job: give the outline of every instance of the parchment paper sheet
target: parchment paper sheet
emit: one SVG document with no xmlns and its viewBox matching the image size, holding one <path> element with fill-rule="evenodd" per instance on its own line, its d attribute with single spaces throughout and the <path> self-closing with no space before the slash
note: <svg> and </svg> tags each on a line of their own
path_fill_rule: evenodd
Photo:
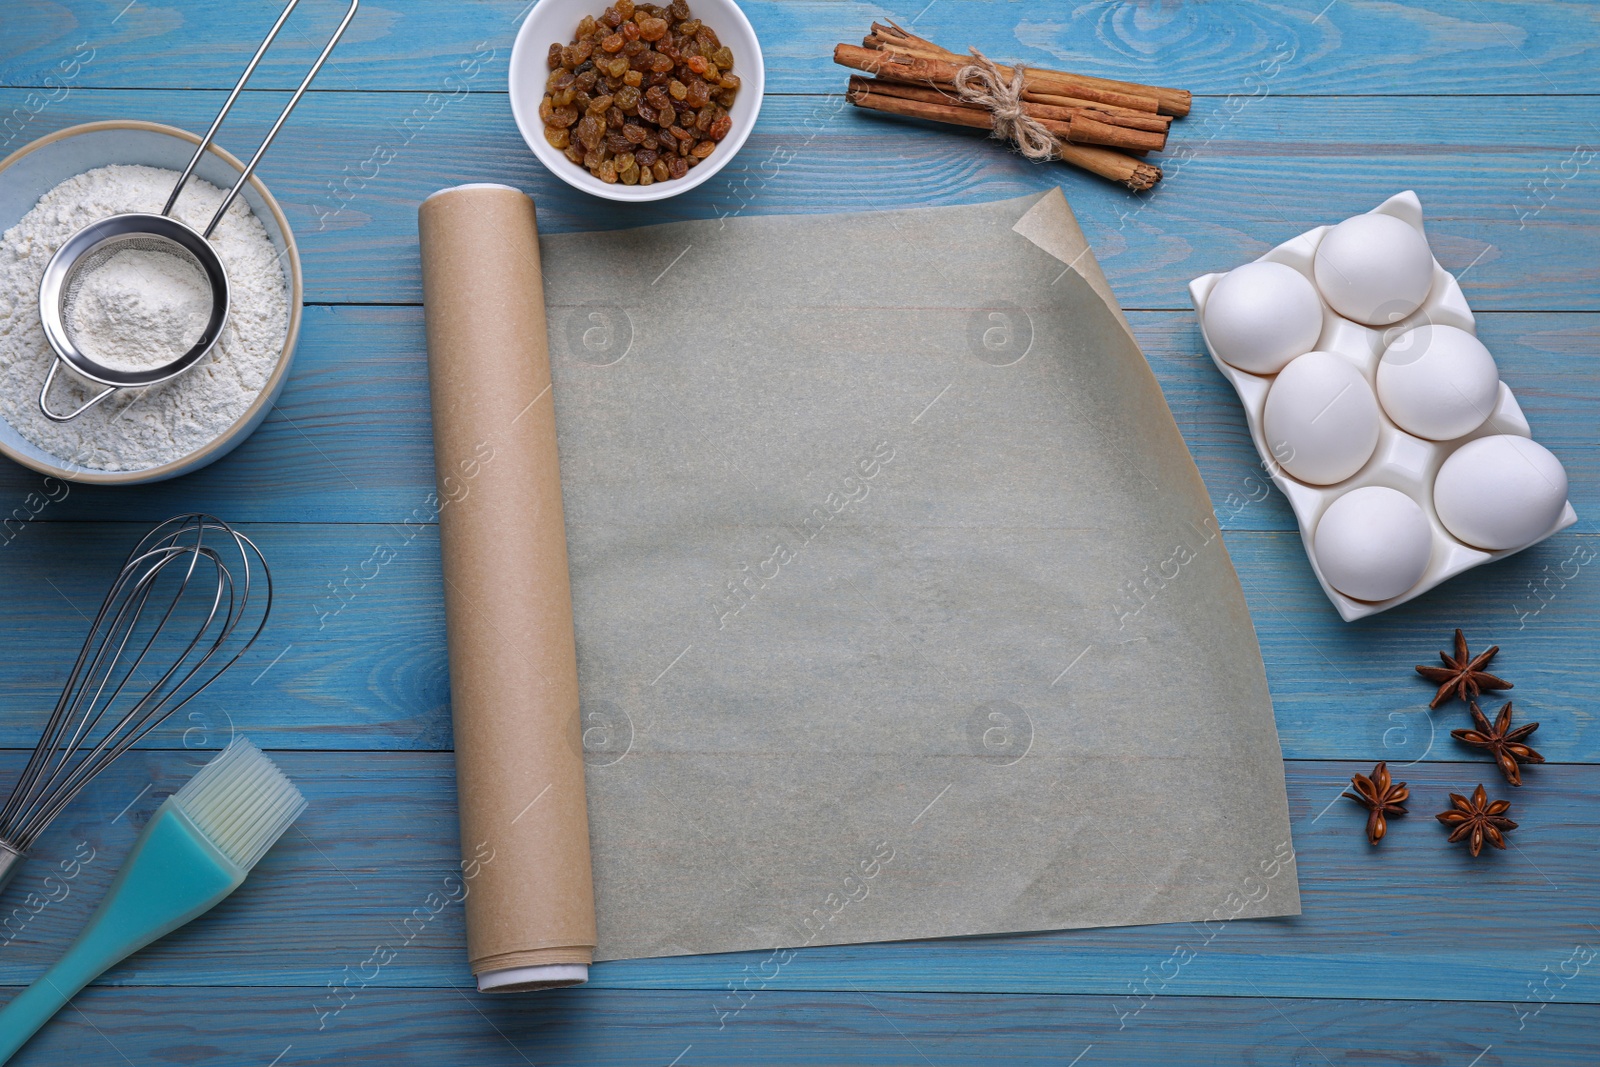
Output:
<svg viewBox="0 0 1600 1067">
<path fill-rule="evenodd" d="M 739 218 L 541 239 L 572 587 L 601 959 L 1043 929 L 1294 914 L 1299 910 L 1280 751 L 1255 634 L 1203 486 L 1163 398 L 1059 192 L 984 205 L 848 215 Z"/>
</svg>

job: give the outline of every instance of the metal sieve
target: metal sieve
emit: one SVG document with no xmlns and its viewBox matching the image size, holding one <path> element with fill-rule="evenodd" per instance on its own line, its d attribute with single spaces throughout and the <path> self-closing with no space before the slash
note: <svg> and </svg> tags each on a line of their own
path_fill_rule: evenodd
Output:
<svg viewBox="0 0 1600 1067">
<path fill-rule="evenodd" d="M 160 214 L 124 213 L 96 221 L 78 231 L 58 248 L 46 266 L 40 286 L 40 320 L 47 340 L 55 354 L 39 394 L 40 411 L 57 423 L 72 420 L 120 389 L 152 386 L 184 373 L 207 355 L 221 337 L 229 312 L 229 281 L 222 261 L 208 240 L 342 36 L 358 9 L 359 0 L 351 0 L 339 25 L 254 154 L 230 188 L 203 232 L 171 217 L 174 204 L 233 105 L 299 0 L 289 0 L 235 85 L 174 186 Z M 174 256 L 203 273 L 210 289 L 211 308 L 200 338 L 184 352 L 156 366 L 134 370 L 109 366 L 92 351 L 84 351 L 69 326 L 67 310 L 88 278 L 119 251 L 137 250 Z M 84 379 L 107 387 L 68 414 L 51 411 L 46 400 L 58 370 L 63 363 Z"/>
</svg>

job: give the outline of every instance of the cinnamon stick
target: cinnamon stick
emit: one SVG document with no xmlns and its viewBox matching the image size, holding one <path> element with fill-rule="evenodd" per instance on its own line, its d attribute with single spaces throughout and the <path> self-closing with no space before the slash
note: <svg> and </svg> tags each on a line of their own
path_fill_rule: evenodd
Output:
<svg viewBox="0 0 1600 1067">
<path fill-rule="evenodd" d="M 835 48 L 834 59 L 836 63 L 890 80 L 922 85 L 954 86 L 957 72 L 970 63 L 912 55 L 908 53 L 839 43 Z M 1081 85 L 1071 86 L 1071 94 L 1081 99 L 1149 113 L 1158 112 L 1158 99 Z M 1024 73 L 1024 88 L 1042 92 L 1064 91 L 1065 87 L 1043 76 L 1052 73 L 1030 70 Z M 1002 77 L 1013 77 L 1013 68 L 996 64 Z"/>
<path fill-rule="evenodd" d="M 867 79 L 852 78 L 846 100 L 857 106 L 885 113 L 981 129 L 992 129 L 992 118 L 985 109 L 948 102 L 938 102 L 891 95 L 881 90 L 886 87 Z M 1136 191 L 1148 190 L 1161 178 L 1160 169 L 1109 148 L 1087 145 L 1058 142 L 1056 150 L 1061 159 L 1110 180 L 1117 181 Z"/>
<path fill-rule="evenodd" d="M 1136 192 L 1147 191 L 1162 179 L 1162 172 L 1159 167 L 1133 158 L 1115 150 L 1091 145 L 1060 144 L 1057 149 L 1062 160 L 1102 177 L 1119 183 Z"/>
<path fill-rule="evenodd" d="M 1193 94 L 1186 90 L 1051 70 L 1038 70 L 1040 76 L 1056 85 L 1054 89 L 1042 88 L 1062 95 L 1084 97 L 1084 93 L 1075 91 L 1074 86 L 1154 98 L 1158 101 L 1160 113 L 1181 118 L 1190 112 Z M 966 58 L 891 23 L 887 25 L 873 22 L 871 35 L 865 40 L 869 47 L 885 47 L 908 54 L 943 60 L 961 62 Z M 1029 68 L 1029 73 L 1035 73 L 1034 68 Z"/>
<path fill-rule="evenodd" d="M 1024 90 L 1021 96 L 1024 101 L 1057 108 L 1082 108 L 1114 117 L 1118 124 L 1132 128 L 1163 132 L 1168 130 L 1173 120 L 1171 116 L 1133 110 L 1079 98 Z"/>
<path fill-rule="evenodd" d="M 1138 152 L 1162 150 L 1165 143 L 1165 132 L 1150 132 L 1121 126 L 1116 116 L 1081 108 L 1061 108 L 1024 102 L 1024 113 L 1038 120 L 1050 132 L 1073 143 L 1098 144 Z M 985 119 L 984 125 L 991 125 L 989 111 L 983 107 L 941 90 L 902 83 L 888 82 L 851 76 L 848 87 L 853 91 L 869 92 L 936 105 L 958 107 L 973 111 Z"/>
</svg>

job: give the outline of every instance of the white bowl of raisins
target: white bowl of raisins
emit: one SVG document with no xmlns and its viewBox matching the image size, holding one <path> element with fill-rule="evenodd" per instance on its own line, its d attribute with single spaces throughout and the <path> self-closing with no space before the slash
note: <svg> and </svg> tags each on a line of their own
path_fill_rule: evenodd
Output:
<svg viewBox="0 0 1600 1067">
<path fill-rule="evenodd" d="M 665 4 L 596 0 L 538 0 L 520 27 L 510 61 L 509 86 L 513 116 L 526 143 L 551 172 L 574 187 L 603 198 L 625 201 L 657 201 L 697 187 L 722 168 L 744 143 L 756 121 L 764 88 L 764 70 L 759 44 L 751 24 L 733 0 L 676 0 Z"/>
</svg>

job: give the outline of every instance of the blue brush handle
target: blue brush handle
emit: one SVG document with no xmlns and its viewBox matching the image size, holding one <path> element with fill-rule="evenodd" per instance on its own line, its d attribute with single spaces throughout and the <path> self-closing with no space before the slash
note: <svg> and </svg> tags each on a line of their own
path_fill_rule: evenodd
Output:
<svg viewBox="0 0 1600 1067">
<path fill-rule="evenodd" d="M 242 884 L 246 874 L 221 853 L 169 798 L 150 820 L 96 912 L 70 948 L 47 972 L 0 1010 L 0 1065 L 6 1061 L 83 987 L 120 960 L 212 908 Z"/>
</svg>

